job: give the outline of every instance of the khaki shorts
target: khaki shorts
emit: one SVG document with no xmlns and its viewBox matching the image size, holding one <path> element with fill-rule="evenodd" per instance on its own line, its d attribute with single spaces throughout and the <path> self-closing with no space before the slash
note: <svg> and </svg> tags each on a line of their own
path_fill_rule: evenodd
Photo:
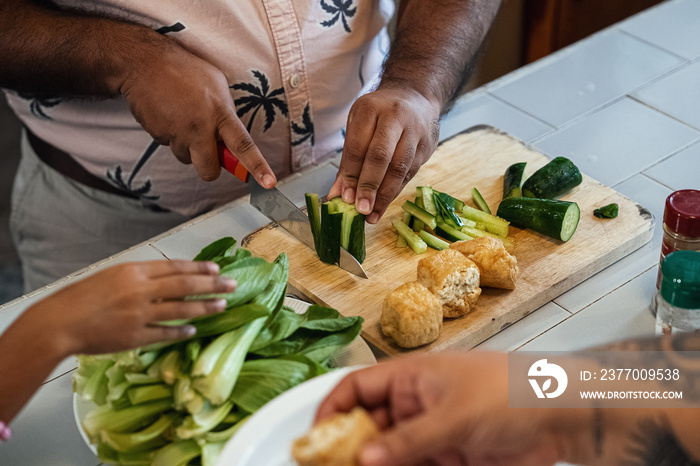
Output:
<svg viewBox="0 0 700 466">
<path fill-rule="evenodd" d="M 14 183 L 11 203 L 10 230 L 22 263 L 25 293 L 44 286 L 83 268 L 160 234 L 185 222 L 189 218 L 170 212 L 157 212 L 143 206 L 139 200 L 128 198 L 87 187 L 60 174 L 36 157 L 23 132 L 21 144 L 21 159 Z"/>
</svg>

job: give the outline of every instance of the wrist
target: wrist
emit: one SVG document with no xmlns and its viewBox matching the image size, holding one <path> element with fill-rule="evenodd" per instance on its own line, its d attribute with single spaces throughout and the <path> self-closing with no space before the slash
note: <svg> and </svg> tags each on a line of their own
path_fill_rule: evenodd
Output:
<svg viewBox="0 0 700 466">
<path fill-rule="evenodd" d="M 61 319 L 61 311 L 43 301 L 41 301 L 28 308 L 20 317 L 17 323 L 25 336 L 25 341 L 36 342 L 40 342 L 42 349 L 42 353 L 49 359 L 57 363 L 69 356 L 80 352 L 80 348 L 76 345 L 77 340 L 73 338 Z"/>
</svg>

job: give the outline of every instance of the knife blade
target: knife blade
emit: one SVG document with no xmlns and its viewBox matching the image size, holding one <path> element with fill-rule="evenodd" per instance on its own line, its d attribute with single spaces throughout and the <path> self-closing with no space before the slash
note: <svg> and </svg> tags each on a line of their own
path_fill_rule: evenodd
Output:
<svg viewBox="0 0 700 466">
<path fill-rule="evenodd" d="M 311 229 L 307 215 L 279 190 L 273 187 L 269 189 L 263 188 L 231 152 L 223 144 L 219 143 L 218 148 L 218 155 L 221 166 L 235 176 L 248 184 L 250 192 L 250 204 L 267 217 L 277 223 L 294 237 L 316 253 Z M 339 267 L 359 277 L 367 279 L 367 275 L 362 266 L 348 251 L 341 247 L 340 252 Z"/>
</svg>

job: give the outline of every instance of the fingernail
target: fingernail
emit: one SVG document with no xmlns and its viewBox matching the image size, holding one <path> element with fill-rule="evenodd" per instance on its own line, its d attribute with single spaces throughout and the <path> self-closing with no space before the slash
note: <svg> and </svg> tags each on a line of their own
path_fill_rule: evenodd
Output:
<svg viewBox="0 0 700 466">
<path fill-rule="evenodd" d="M 376 465 L 385 464 L 388 460 L 388 453 L 385 448 L 380 445 L 374 444 L 370 444 L 361 450 L 359 457 L 361 464 L 366 465 Z"/>
<path fill-rule="evenodd" d="M 361 199 L 357 204 L 357 209 L 360 213 L 365 214 L 365 215 L 370 214 L 370 205 L 369 201 L 365 199 Z"/>
<path fill-rule="evenodd" d="M 213 310 L 216 311 L 225 309 L 227 304 L 227 300 L 222 298 L 220 299 L 216 299 L 211 302 Z"/>
<path fill-rule="evenodd" d="M 206 265 L 207 271 L 213 274 L 218 274 L 220 270 L 219 265 L 213 262 L 207 262 Z"/>
<path fill-rule="evenodd" d="M 182 328 L 182 330 L 183 336 L 189 338 L 189 337 L 193 337 L 196 333 L 196 327 L 195 327 L 191 325 L 187 325 Z"/>
<path fill-rule="evenodd" d="M 231 289 L 235 288 L 237 284 L 236 280 L 226 277 L 220 277 L 220 279 L 221 283 L 229 289 Z"/>
<path fill-rule="evenodd" d="M 344 202 L 349 203 L 353 203 L 355 199 L 355 190 L 352 188 L 346 188 L 343 193 L 342 196 Z"/>
<path fill-rule="evenodd" d="M 265 188 L 269 188 L 273 187 L 275 182 L 275 178 L 271 175 L 269 174 L 265 174 L 262 179 L 263 185 Z"/>
</svg>

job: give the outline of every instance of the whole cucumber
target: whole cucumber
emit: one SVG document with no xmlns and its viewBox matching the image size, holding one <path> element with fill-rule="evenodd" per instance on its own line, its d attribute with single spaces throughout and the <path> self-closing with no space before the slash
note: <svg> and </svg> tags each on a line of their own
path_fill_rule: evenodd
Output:
<svg viewBox="0 0 700 466">
<path fill-rule="evenodd" d="M 553 199 L 579 185 L 582 181 L 582 176 L 577 166 L 570 159 L 563 157 L 556 157 L 546 165 L 538 170 L 526 180 L 522 187 L 522 192 L 523 196 L 532 198 Z"/>
</svg>

